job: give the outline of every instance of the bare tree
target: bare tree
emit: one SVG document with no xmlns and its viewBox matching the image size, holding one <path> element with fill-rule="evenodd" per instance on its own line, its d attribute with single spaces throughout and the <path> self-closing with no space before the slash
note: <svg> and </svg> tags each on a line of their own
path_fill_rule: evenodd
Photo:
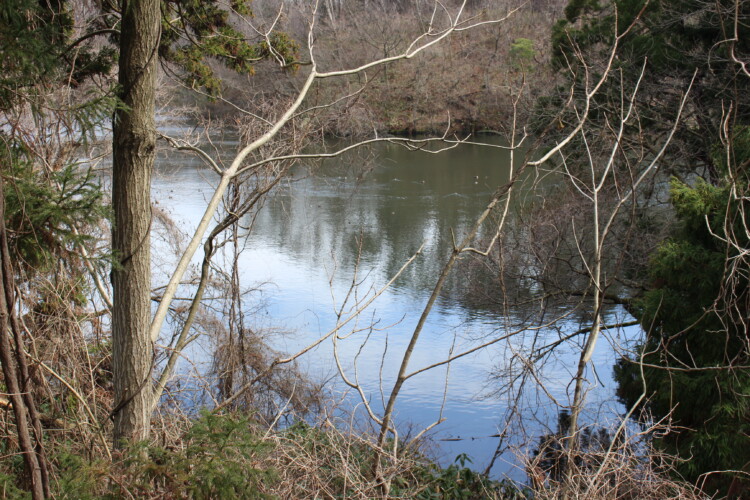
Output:
<svg viewBox="0 0 750 500">
<path fill-rule="evenodd" d="M 626 128 L 636 121 L 635 99 L 646 65 L 634 89 L 629 94 L 622 88 L 622 106 L 617 117 L 617 128 L 612 130 L 609 148 L 598 154 L 593 153 L 585 129 L 580 132 L 589 160 L 588 179 L 573 173 L 563 159 L 564 175 L 580 194 L 590 202 L 591 232 L 592 243 L 590 253 L 584 254 L 582 240 L 574 223 L 573 228 L 581 262 L 588 276 L 592 298 L 591 310 L 593 319 L 581 354 L 575 376 L 573 401 L 571 405 L 570 436 L 575 436 L 578 431 L 578 421 L 584 400 L 584 375 L 601 332 L 604 302 L 608 291 L 613 285 L 613 276 L 607 276 L 607 260 L 617 260 L 606 255 L 607 242 L 612 237 L 622 212 L 637 206 L 640 187 L 656 170 L 681 120 L 681 116 L 691 84 L 686 90 L 673 122 L 672 130 L 654 156 L 650 157 L 644 155 L 632 156 L 627 154 L 622 146 L 622 139 Z M 626 240 L 619 243 L 628 244 Z"/>
</svg>

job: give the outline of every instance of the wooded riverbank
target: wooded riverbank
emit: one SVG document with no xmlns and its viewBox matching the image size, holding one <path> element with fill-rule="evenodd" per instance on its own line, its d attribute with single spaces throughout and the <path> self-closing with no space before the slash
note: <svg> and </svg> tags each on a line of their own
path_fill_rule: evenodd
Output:
<svg viewBox="0 0 750 500">
<path fill-rule="evenodd" d="M 152 497 L 555 498 L 741 498 L 749 487 L 750 433 L 748 311 L 750 307 L 750 100 L 750 3 L 736 0 L 578 0 L 508 4 L 492 1 L 278 0 L 120 0 L 93 4 L 8 0 L 0 5 L 0 393 L 0 485 L 4 495 L 22 498 Z M 425 438 L 451 416 L 453 374 L 467 387 L 470 372 L 455 373 L 480 355 L 496 364 L 487 381 L 487 395 L 506 403 L 482 416 L 496 421 L 494 453 L 481 472 L 471 469 L 464 452 L 443 469 L 426 459 Z M 286 343 L 282 312 L 264 307 L 264 286 L 244 274 L 248 258 L 279 268 L 301 254 L 313 265 L 286 273 L 307 286 L 292 299 L 301 311 L 304 345 Z M 409 161 L 380 181 L 396 193 L 385 200 L 367 195 L 380 172 L 374 156 L 381 148 L 424 157 L 428 171 L 412 179 Z M 307 359 L 323 352 L 348 405 L 336 405 L 302 368 Z M 187 164 L 200 188 L 173 185 L 154 191 L 159 155 Z M 614 384 L 623 414 L 600 407 L 594 395 L 604 382 L 596 353 L 614 353 Z M 499 460 L 513 456 L 527 486 L 490 480 Z M 431 419 L 409 428 L 409 410 L 430 394 Z M 195 215 L 183 230 L 168 211 L 175 196 Z M 484 128 L 502 136 L 501 143 L 463 134 Z M 181 377 L 203 359 L 209 366 L 187 383 Z M 161 117 L 196 127 L 162 127 Z M 335 159 L 346 173 L 325 176 Z M 492 171 L 470 171 L 473 158 Z M 464 146 L 471 159 L 450 156 Z"/>
</svg>

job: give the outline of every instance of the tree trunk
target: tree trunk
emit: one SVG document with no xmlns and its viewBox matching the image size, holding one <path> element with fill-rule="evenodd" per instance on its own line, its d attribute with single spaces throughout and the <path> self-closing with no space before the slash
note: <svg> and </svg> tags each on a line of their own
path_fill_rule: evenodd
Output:
<svg viewBox="0 0 750 500">
<path fill-rule="evenodd" d="M 9 256 L 5 224 L 3 186 L 2 178 L 0 177 L 0 285 L 3 289 L 0 293 L 0 359 L 5 387 L 14 413 L 18 442 L 24 461 L 24 465 L 30 481 L 32 498 L 36 500 L 45 498 L 49 493 L 43 462 L 44 458 L 40 442 L 35 446 L 29 424 L 29 409 L 26 404 L 34 400 L 24 398 L 19 368 L 13 355 L 10 339 L 11 326 L 13 318 L 13 304 L 7 300 L 6 287 L 12 284 L 12 278 L 4 274 L 10 269 Z M 26 354 L 21 350 L 17 350 L 15 357 L 20 358 Z M 41 441 L 41 436 L 37 434 L 36 439 Z M 36 430 L 41 433 L 41 428 Z"/>
<path fill-rule="evenodd" d="M 151 374 L 153 355 L 153 346 L 149 335 L 150 317 L 150 229 L 151 221 L 150 182 L 155 153 L 155 87 L 160 29 L 160 0 L 123 0 L 119 65 L 120 96 L 126 108 L 117 110 L 114 123 L 112 198 L 115 218 L 112 243 L 117 261 L 112 273 L 113 293 L 113 372 L 115 396 L 114 419 L 114 441 L 117 447 L 125 443 L 146 439 L 149 433 L 152 390 Z"/>
</svg>

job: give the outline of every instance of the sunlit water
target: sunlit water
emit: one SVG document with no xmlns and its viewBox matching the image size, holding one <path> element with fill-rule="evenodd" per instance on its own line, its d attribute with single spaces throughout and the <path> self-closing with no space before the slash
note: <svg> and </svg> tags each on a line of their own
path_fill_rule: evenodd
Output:
<svg viewBox="0 0 750 500">
<path fill-rule="evenodd" d="M 424 251 L 402 276 L 353 322 L 339 333 L 348 337 L 338 342 L 340 359 L 348 377 L 359 381 L 376 412 L 388 396 L 410 336 L 445 261 L 453 233 L 458 240 L 485 206 L 494 188 L 508 181 L 508 153 L 499 149 L 465 146 L 435 156 L 392 146 L 382 146 L 374 150 L 374 168 L 362 178 L 364 158 L 355 155 L 327 162 L 311 176 L 296 172 L 296 180 L 280 185 L 257 214 L 240 259 L 242 286 L 260 288 L 247 299 L 251 326 L 289 332 L 271 337 L 273 348 L 290 354 L 325 334 L 336 325 L 336 312 L 349 291 L 356 269 L 359 299 L 382 287 L 423 243 Z M 476 468 L 483 471 L 497 448 L 497 433 L 505 424 L 508 400 L 491 396 L 499 384 L 490 377 L 521 343 L 521 339 L 500 343 L 408 380 L 399 396 L 395 419 L 400 429 L 417 431 L 441 418 L 446 420 L 431 433 L 439 447 L 436 452 L 442 464 L 450 464 L 459 453 L 469 454 Z M 410 364 L 410 372 L 504 333 L 504 318 L 497 312 L 474 308 L 469 301 L 445 298 L 456 294 L 448 294 L 439 300 L 428 320 Z M 217 181 L 215 174 L 187 156 L 172 154 L 160 158 L 153 184 L 153 200 L 188 234 L 196 224 Z M 546 426 L 554 427 L 557 408 L 550 398 L 567 405 L 572 394 L 571 380 L 577 361 L 574 345 L 538 376 L 549 392 L 531 391 L 520 403 L 526 409 L 521 421 L 532 436 L 516 445 L 533 445 Z M 589 398 L 592 418 L 613 417 L 621 410 L 612 400 L 611 368 L 615 355 L 608 340 L 600 341 L 594 359 L 598 381 Z M 337 375 L 331 339 L 300 359 L 300 365 L 313 377 L 331 380 L 330 387 L 336 395 L 345 389 Z M 525 479 L 509 452 L 493 467 L 493 475 Z M 163 241 L 154 241 L 160 258 L 169 253 Z M 351 390 L 345 400 L 349 408 L 359 402 Z M 634 332 L 612 332 L 613 342 Z M 569 331 L 581 326 L 571 319 Z M 449 287 L 462 278 L 456 274 Z"/>
</svg>

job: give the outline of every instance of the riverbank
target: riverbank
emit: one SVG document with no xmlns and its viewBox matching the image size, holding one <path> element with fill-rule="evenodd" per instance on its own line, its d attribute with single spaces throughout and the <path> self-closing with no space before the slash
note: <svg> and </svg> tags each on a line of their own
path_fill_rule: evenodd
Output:
<svg viewBox="0 0 750 500">
<path fill-rule="evenodd" d="M 550 64 L 550 28 L 561 16 L 565 1 L 557 0 L 533 7 L 530 2 L 509 13 L 507 7 L 478 2 L 470 8 L 476 21 L 509 17 L 508 22 L 493 23 L 453 35 L 447 43 L 432 47 L 413 59 L 391 63 L 356 76 L 327 79 L 316 85 L 304 104 L 310 110 L 301 126 L 330 137 L 370 137 L 373 133 L 405 136 L 454 134 L 463 135 L 480 131 L 508 131 L 515 111 L 518 124 L 528 117 L 540 96 L 549 94 L 555 80 Z M 321 71 L 355 67 L 365 61 L 405 50 L 407 42 L 426 28 L 412 9 L 419 9 L 416 4 L 411 8 L 398 9 L 393 5 L 382 5 L 382 17 L 363 11 L 361 6 L 342 7 L 337 23 L 321 21 L 316 41 L 317 63 Z M 181 92 L 165 79 L 163 102 L 169 102 L 171 107 L 191 106 L 203 118 L 246 121 L 274 106 L 283 105 L 297 94 L 306 74 L 305 65 L 281 72 L 272 62 L 260 63 L 254 75 L 245 78 L 216 67 L 223 84 L 222 99 L 208 99 L 190 91 Z M 295 30 L 294 13 L 289 13 L 291 34 L 296 40 L 306 40 L 302 24 Z M 299 50 L 301 61 L 309 57 L 303 48 Z M 338 29 L 345 24 L 348 30 Z"/>
</svg>

